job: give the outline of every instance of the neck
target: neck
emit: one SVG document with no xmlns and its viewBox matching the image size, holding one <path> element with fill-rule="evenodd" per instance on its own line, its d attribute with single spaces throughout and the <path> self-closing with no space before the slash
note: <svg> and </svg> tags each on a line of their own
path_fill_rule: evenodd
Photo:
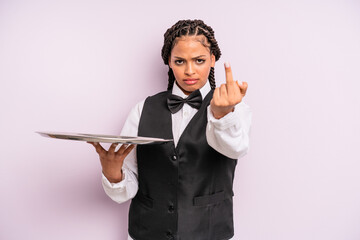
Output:
<svg viewBox="0 0 360 240">
<path fill-rule="evenodd" d="M 192 92 L 187 91 L 182 88 L 177 82 L 175 79 L 175 84 L 180 88 L 185 95 L 190 95 Z"/>
</svg>

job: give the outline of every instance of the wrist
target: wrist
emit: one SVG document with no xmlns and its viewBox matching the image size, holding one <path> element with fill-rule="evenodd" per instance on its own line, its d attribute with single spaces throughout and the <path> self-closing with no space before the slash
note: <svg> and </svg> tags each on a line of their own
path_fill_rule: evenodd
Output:
<svg viewBox="0 0 360 240">
<path fill-rule="evenodd" d="M 103 170 L 103 173 L 106 178 L 107 178 L 110 183 L 117 183 L 122 181 L 123 179 L 123 173 L 122 169 L 117 173 L 110 174 L 106 173 L 107 172 Z"/>
<path fill-rule="evenodd" d="M 211 111 L 212 109 L 212 113 L 215 119 L 220 119 L 227 115 L 228 113 L 233 112 L 235 108 L 233 107 L 231 107 L 227 109 L 223 109 L 220 111 L 214 111 L 212 108 Z"/>
</svg>

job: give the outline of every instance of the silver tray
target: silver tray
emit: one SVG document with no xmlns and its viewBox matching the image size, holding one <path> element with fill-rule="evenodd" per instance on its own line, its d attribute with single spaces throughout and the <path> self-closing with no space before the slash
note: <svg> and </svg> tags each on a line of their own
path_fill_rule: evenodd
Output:
<svg viewBox="0 0 360 240">
<path fill-rule="evenodd" d="M 164 139 L 158 138 L 142 137 L 122 136 L 110 135 L 92 134 L 76 133 L 54 132 L 35 132 L 42 136 L 51 138 L 60 139 L 71 140 L 82 141 L 93 142 L 110 143 L 133 144 L 144 144 L 159 143 L 173 141 L 172 139 Z"/>
</svg>

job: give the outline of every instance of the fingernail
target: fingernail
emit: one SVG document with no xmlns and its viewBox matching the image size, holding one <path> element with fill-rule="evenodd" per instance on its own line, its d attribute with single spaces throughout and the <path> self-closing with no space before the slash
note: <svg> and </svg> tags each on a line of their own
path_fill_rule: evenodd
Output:
<svg viewBox="0 0 360 240">
<path fill-rule="evenodd" d="M 229 62 L 225 62 L 225 67 L 228 68 L 230 67 L 230 63 Z"/>
<path fill-rule="evenodd" d="M 240 86 L 241 85 L 244 83 L 241 81 L 238 82 Z"/>
</svg>

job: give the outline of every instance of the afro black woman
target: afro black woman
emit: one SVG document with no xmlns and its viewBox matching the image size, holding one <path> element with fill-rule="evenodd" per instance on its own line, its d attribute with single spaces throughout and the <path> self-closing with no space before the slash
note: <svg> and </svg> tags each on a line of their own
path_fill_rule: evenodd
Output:
<svg viewBox="0 0 360 240">
<path fill-rule="evenodd" d="M 246 82 L 234 81 L 230 64 L 224 63 L 226 83 L 216 87 L 214 72 L 215 62 L 220 58 L 221 53 L 212 28 L 200 20 L 180 20 L 165 32 L 162 57 L 165 64 L 169 66 L 168 90 L 149 97 L 137 104 L 130 112 L 121 132 L 122 136 L 137 136 L 163 138 L 175 140 L 164 144 L 122 145 L 112 144 L 107 151 L 99 143 L 92 143 L 99 155 L 102 168 L 102 181 L 105 192 L 110 198 L 119 203 L 130 200 L 128 239 L 139 240 L 229 240 L 234 236 L 233 212 L 233 187 L 234 173 L 238 158 L 244 156 L 248 150 L 252 111 L 243 101 L 248 86 Z"/>
</svg>

